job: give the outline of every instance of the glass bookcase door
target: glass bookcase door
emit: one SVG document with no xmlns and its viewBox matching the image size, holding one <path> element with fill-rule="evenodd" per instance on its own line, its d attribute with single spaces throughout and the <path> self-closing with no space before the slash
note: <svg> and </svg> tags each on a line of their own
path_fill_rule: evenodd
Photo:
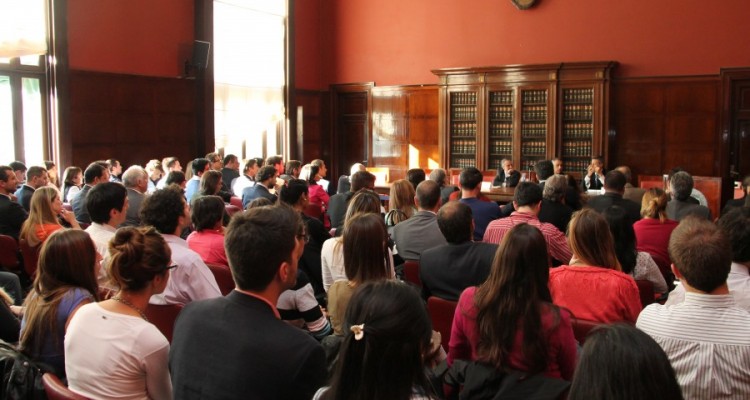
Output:
<svg viewBox="0 0 750 400">
<path fill-rule="evenodd" d="M 499 169 L 502 158 L 513 159 L 514 109 L 515 95 L 513 89 L 505 89 L 501 90 L 490 90 L 488 94 L 489 110 L 487 117 L 488 119 L 488 138 L 487 142 L 488 166 L 489 169 Z"/>
<path fill-rule="evenodd" d="M 566 88 L 562 90 L 562 156 L 565 169 L 571 171 L 582 171 L 586 169 L 591 160 L 594 136 L 594 88 Z"/>
<path fill-rule="evenodd" d="M 548 89 L 521 89 L 521 159 L 520 168 L 523 170 L 532 170 L 537 162 L 547 158 L 547 141 L 549 121 Z"/>
<path fill-rule="evenodd" d="M 450 120 L 448 128 L 449 130 L 449 156 L 450 160 L 449 164 L 450 168 L 463 168 L 476 166 L 477 150 L 478 114 L 477 91 L 461 90 L 449 91 L 449 112 Z"/>
</svg>

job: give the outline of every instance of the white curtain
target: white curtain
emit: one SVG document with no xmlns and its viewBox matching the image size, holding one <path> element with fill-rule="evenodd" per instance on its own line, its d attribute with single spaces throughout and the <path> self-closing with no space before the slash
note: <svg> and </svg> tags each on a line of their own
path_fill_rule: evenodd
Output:
<svg viewBox="0 0 750 400">
<path fill-rule="evenodd" d="M 0 58 L 10 58 L 31 55 L 47 54 L 45 0 L 0 0 L 0 36 Z"/>
</svg>

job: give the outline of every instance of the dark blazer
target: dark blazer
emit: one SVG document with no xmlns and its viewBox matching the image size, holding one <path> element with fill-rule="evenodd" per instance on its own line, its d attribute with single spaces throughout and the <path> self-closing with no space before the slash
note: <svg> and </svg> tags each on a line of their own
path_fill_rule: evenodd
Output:
<svg viewBox="0 0 750 400">
<path fill-rule="evenodd" d="M 75 197 L 72 201 L 71 204 L 76 220 L 80 223 L 90 224 L 91 220 L 86 206 L 86 200 L 88 192 L 91 190 L 92 186 L 85 184 L 81 190 Z"/>
<path fill-rule="evenodd" d="M 221 172 L 222 176 L 222 190 L 227 192 L 231 192 L 231 185 L 234 179 L 238 178 L 240 175 L 239 171 L 229 168 L 222 168 Z"/>
<path fill-rule="evenodd" d="M 140 211 L 143 202 L 147 196 L 131 188 L 127 188 L 127 194 L 129 202 L 129 207 L 126 213 L 126 220 L 120 226 L 138 226 L 141 224 Z"/>
<path fill-rule="evenodd" d="M 493 181 L 492 186 L 501 186 L 505 182 L 507 187 L 513 187 L 517 186 L 520 180 L 521 176 L 520 172 L 517 170 L 512 170 L 509 176 L 506 179 L 505 171 L 501 169 L 499 174 L 497 174 Z"/>
<path fill-rule="evenodd" d="M 256 185 L 243 189 L 242 196 L 242 201 L 243 209 L 245 209 L 249 203 L 253 200 L 257 198 L 263 197 L 269 199 L 272 203 L 276 203 L 278 197 L 274 194 L 271 194 L 267 187 L 260 183 L 256 183 Z"/>
<path fill-rule="evenodd" d="M 341 175 L 338 180 L 337 189 L 337 194 L 346 193 L 350 191 L 351 185 L 350 177 L 346 175 Z"/>
<path fill-rule="evenodd" d="M 276 317 L 270 305 L 259 299 L 233 290 L 228 296 L 189 303 L 181 312 L 175 324 L 169 359 L 174 398 L 183 400 L 202 399 L 310 399 L 318 388 L 324 385 L 327 373 L 324 349 L 308 334 L 284 322 Z"/>
<path fill-rule="evenodd" d="M 689 199 L 686 201 L 682 201 L 675 199 L 670 200 L 667 204 L 666 211 L 668 218 L 677 221 L 679 221 L 683 218 L 689 215 L 695 215 L 706 219 L 710 221 L 712 218 L 711 211 L 707 207 L 692 203 Z"/>
<path fill-rule="evenodd" d="M 487 280 L 498 245 L 494 244 L 468 241 L 460 244 L 448 244 L 432 248 L 423 252 L 420 259 L 420 278 L 423 285 L 422 294 L 425 299 L 430 296 L 434 296 L 448 300 L 457 301 L 462 291 L 468 287 L 478 285 Z"/>
<path fill-rule="evenodd" d="M 475 224 L 474 236 L 474 240 L 481 241 L 483 238 L 484 233 L 487 227 L 490 222 L 501 217 L 501 211 L 499 206 L 494 202 L 487 202 L 474 198 L 467 198 L 458 200 L 472 208 L 473 219 Z"/>
<path fill-rule="evenodd" d="M 306 226 L 310 239 L 305 245 L 304 251 L 299 261 L 298 267 L 306 273 L 317 297 L 325 298 L 325 292 L 322 281 L 321 249 L 324 242 L 331 237 L 321 221 L 315 218 L 312 218 L 302 213 L 301 217 Z"/>
<path fill-rule="evenodd" d="M 561 232 L 566 233 L 567 226 L 572 216 L 573 212 L 572 208 L 571 208 L 565 204 L 544 199 L 542 202 L 538 218 L 542 222 L 550 223 L 557 227 Z"/>
<path fill-rule="evenodd" d="M 418 260 L 422 252 L 433 247 L 447 244 L 446 240 L 438 226 L 436 214 L 429 211 L 419 211 L 410 218 L 395 225 L 391 237 L 395 243 L 399 255 L 405 260 Z"/>
<path fill-rule="evenodd" d="M 590 197 L 587 203 L 587 207 L 591 208 L 600 213 L 604 212 L 604 210 L 613 205 L 616 205 L 625 209 L 626 213 L 632 224 L 641 219 L 640 210 L 640 205 L 632 201 L 623 198 L 621 194 L 613 192 L 606 192 L 605 194 Z"/>
<path fill-rule="evenodd" d="M 8 196 L 0 195 L 0 234 L 10 236 L 17 240 L 23 223 L 27 219 L 28 214 L 19 203 L 11 200 Z"/>
<path fill-rule="evenodd" d="M 338 232 L 342 229 L 349 200 L 353 197 L 354 193 L 349 191 L 350 192 L 340 193 L 336 194 L 330 197 L 328 207 L 326 211 L 330 219 L 331 228 L 335 228 Z"/>
<path fill-rule="evenodd" d="M 17 190 L 14 194 L 17 198 L 17 202 L 22 205 L 24 209 L 28 212 L 30 211 L 30 202 L 34 192 L 35 192 L 35 189 L 29 186 L 24 184 L 19 188 Z"/>
<path fill-rule="evenodd" d="M 642 202 L 642 199 L 646 191 L 647 190 L 637 187 L 633 186 L 633 185 L 629 183 L 625 185 L 625 190 L 623 196 L 624 199 L 630 200 L 634 202 L 640 206 Z"/>
</svg>

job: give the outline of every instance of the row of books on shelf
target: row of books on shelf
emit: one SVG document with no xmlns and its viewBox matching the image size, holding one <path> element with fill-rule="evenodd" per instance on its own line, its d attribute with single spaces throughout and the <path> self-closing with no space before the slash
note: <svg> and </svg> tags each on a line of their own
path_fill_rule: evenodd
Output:
<svg viewBox="0 0 750 400">
<path fill-rule="evenodd" d="M 495 120 L 512 120 L 513 116 L 513 111 L 512 107 L 504 106 L 492 106 L 490 110 L 490 119 Z"/>
<path fill-rule="evenodd" d="M 513 132 L 513 127 L 512 123 L 490 122 L 490 136 L 501 136 L 508 137 L 512 136 Z"/>
<path fill-rule="evenodd" d="M 527 142 L 522 142 L 521 148 L 522 155 L 542 155 L 546 154 L 546 141 L 529 141 Z"/>
<path fill-rule="evenodd" d="M 563 102 L 567 103 L 571 102 L 584 103 L 589 103 L 593 102 L 593 89 L 563 89 Z"/>
<path fill-rule="evenodd" d="M 476 105 L 476 92 L 452 92 L 451 95 L 451 104 L 456 105 Z"/>
<path fill-rule="evenodd" d="M 475 154 L 477 149 L 476 148 L 476 142 L 473 140 L 453 140 L 451 143 L 451 153 L 458 154 Z"/>
<path fill-rule="evenodd" d="M 593 105 L 565 105 L 563 115 L 564 119 L 591 119 L 593 116 Z"/>
<path fill-rule="evenodd" d="M 564 125 L 563 133 L 563 137 L 567 139 L 590 138 L 593 136 L 593 123 L 568 123 Z"/>
<path fill-rule="evenodd" d="M 583 171 L 587 169 L 591 162 L 590 159 L 582 159 L 570 160 L 563 158 L 563 166 L 564 170 L 569 171 Z"/>
<path fill-rule="evenodd" d="M 513 99 L 513 95 L 512 91 L 498 91 L 490 93 L 490 102 L 493 104 L 503 104 L 512 105 Z"/>
<path fill-rule="evenodd" d="M 526 90 L 522 92 L 522 100 L 523 104 L 537 103 L 546 103 L 547 99 L 547 94 L 546 90 Z"/>
<path fill-rule="evenodd" d="M 472 137 L 476 136 L 477 128 L 477 122 L 453 122 L 451 130 L 451 136 L 461 136 Z"/>
<path fill-rule="evenodd" d="M 476 164 L 474 158 L 462 158 L 452 157 L 451 162 L 451 167 L 454 168 L 464 168 L 475 167 Z"/>
<path fill-rule="evenodd" d="M 592 145 L 590 141 L 577 141 L 573 142 L 563 142 L 562 156 L 566 156 L 581 157 L 591 154 Z"/>
<path fill-rule="evenodd" d="M 512 141 L 501 141 L 491 141 L 489 150 L 491 154 L 512 154 Z"/>
<path fill-rule="evenodd" d="M 451 115 L 452 119 L 471 120 L 476 120 L 476 107 L 472 106 L 455 106 L 452 110 Z"/>
<path fill-rule="evenodd" d="M 523 124 L 521 129 L 521 133 L 522 137 L 546 137 L 547 131 L 547 125 L 544 123 L 533 123 L 531 124 Z"/>
<path fill-rule="evenodd" d="M 547 106 L 532 106 L 530 107 L 524 107 L 522 114 L 523 121 L 545 121 L 547 118 Z"/>
</svg>

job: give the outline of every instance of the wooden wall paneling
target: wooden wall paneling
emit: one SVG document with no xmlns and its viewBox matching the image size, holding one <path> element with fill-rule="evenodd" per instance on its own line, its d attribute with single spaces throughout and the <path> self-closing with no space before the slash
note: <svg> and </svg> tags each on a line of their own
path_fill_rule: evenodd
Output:
<svg viewBox="0 0 750 400">
<path fill-rule="evenodd" d="M 408 142 L 418 153 L 418 160 L 410 160 L 410 165 L 417 165 L 421 168 L 427 168 L 432 169 L 443 165 L 440 152 L 439 141 L 439 89 L 437 85 L 427 85 L 418 87 L 411 87 L 407 89 L 408 97 Z"/>
<path fill-rule="evenodd" d="M 724 178 L 722 185 L 722 205 L 733 197 L 733 183 L 737 180 L 741 180 L 750 173 L 750 137 L 747 133 L 750 129 L 750 68 L 723 68 L 720 73 L 721 89 L 721 132 L 719 149 L 721 170 Z"/>
<path fill-rule="evenodd" d="M 371 154 L 373 166 L 389 168 L 390 181 L 404 178 L 409 166 L 408 106 L 408 94 L 399 88 L 382 88 L 374 87 L 372 91 L 372 150 Z"/>
<path fill-rule="evenodd" d="M 343 174 L 348 174 L 351 165 L 357 162 L 363 162 L 369 166 L 373 166 L 371 158 L 371 93 L 374 83 L 331 84 L 331 98 L 332 155 L 330 165 L 332 172 L 331 176 L 339 176 Z"/>
<path fill-rule="evenodd" d="M 72 71 L 69 78 L 70 90 L 70 123 L 72 155 L 71 164 L 83 167 L 95 159 L 117 158 L 126 166 L 134 164 L 144 165 L 149 159 L 175 155 L 186 163 L 197 156 L 196 149 L 195 81 L 181 79 L 148 77 L 81 71 Z"/>
<path fill-rule="evenodd" d="M 303 111 L 302 130 L 303 135 L 302 140 L 302 145 L 297 150 L 297 154 L 291 157 L 306 163 L 314 159 L 320 158 L 326 160 L 323 156 L 323 120 L 327 116 L 323 114 L 322 93 L 318 91 L 296 90 L 295 97 L 297 106 L 301 106 Z M 297 110 L 290 110 L 290 113 L 296 115 Z"/>
</svg>

